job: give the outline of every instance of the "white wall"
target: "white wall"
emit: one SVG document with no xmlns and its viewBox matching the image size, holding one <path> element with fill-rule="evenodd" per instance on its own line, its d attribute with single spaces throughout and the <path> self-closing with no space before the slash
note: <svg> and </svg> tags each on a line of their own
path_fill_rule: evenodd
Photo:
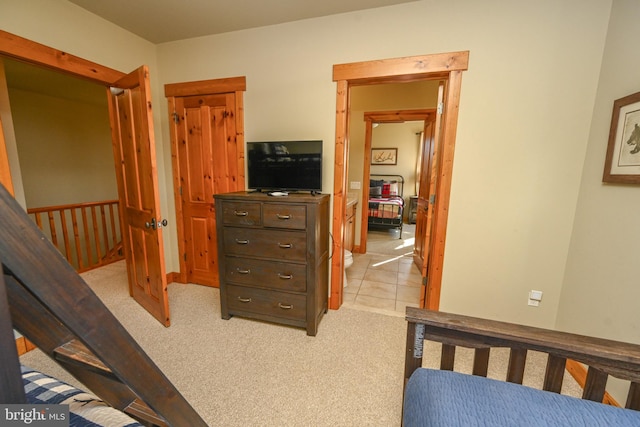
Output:
<svg viewBox="0 0 640 427">
<path fill-rule="evenodd" d="M 17 89 L 9 89 L 11 105 L 26 199 L 27 208 L 107 200 L 118 198 L 106 96 L 102 93 L 105 102 L 101 105 L 54 97 Z"/>
<path fill-rule="evenodd" d="M 640 18 L 640 4 L 635 0 L 614 0 L 611 15 L 590 131 L 565 276 L 555 328 L 582 334 L 640 344 L 640 311 L 638 307 L 640 292 L 637 256 L 640 252 L 640 227 L 637 220 L 637 214 L 640 210 L 640 187 L 636 185 L 606 184 L 602 182 L 613 104 L 615 100 L 640 91 L 637 70 L 640 63 L 633 41 L 637 40 L 636 25 Z M 608 391 L 623 405 L 628 387 L 624 382 L 609 378 Z"/>
<path fill-rule="evenodd" d="M 333 163 L 332 143 L 335 130 L 335 84 L 331 80 L 332 65 L 340 63 L 462 50 L 470 50 L 469 72 L 464 72 L 442 291 L 441 309 L 546 326 L 554 325 L 562 281 L 611 2 L 598 0 L 492 1 L 422 1 L 395 6 L 158 45 L 158 61 L 162 83 L 246 75 L 245 121 L 246 139 L 309 137 L 325 139 L 325 162 Z M 544 290 L 544 303 L 534 310 L 525 304 L 530 289 Z M 325 173 L 324 190 L 332 191 L 331 173 Z"/>
<path fill-rule="evenodd" d="M 633 43 L 637 39 L 636 24 L 640 19 L 640 4 L 634 0 L 614 0 L 589 137 L 567 266 L 556 326 L 560 329 L 640 344 L 640 276 L 638 272 L 638 255 L 640 251 L 640 226 L 637 219 L 640 211 L 640 187 L 636 185 L 604 184 L 602 178 L 614 100 L 640 91 L 640 84 L 637 71 L 640 66 L 640 58 Z"/>
<path fill-rule="evenodd" d="M 296 138 L 317 138 L 325 140 L 324 192 L 332 191 L 333 146 L 335 134 L 335 85 L 332 81 L 332 64 L 463 50 L 470 50 L 469 70 L 463 74 L 462 90 L 442 289 L 442 309 L 545 326 L 554 326 L 561 290 L 611 4 L 608 0 L 475 1 L 471 0 L 434 1 L 424 0 L 395 6 L 170 43 L 154 46 L 93 16 L 63 0 L 0 0 L 0 28 L 126 72 L 145 62 L 151 66 L 158 146 L 163 156 L 159 164 L 163 205 L 172 208 L 167 112 L 161 89 L 167 83 L 246 75 L 247 83 L 245 102 L 245 139 Z M 526 297 L 530 288 L 545 291 L 540 308 L 527 308 Z M 174 245 L 167 267 L 177 266 L 177 252 Z"/>
</svg>

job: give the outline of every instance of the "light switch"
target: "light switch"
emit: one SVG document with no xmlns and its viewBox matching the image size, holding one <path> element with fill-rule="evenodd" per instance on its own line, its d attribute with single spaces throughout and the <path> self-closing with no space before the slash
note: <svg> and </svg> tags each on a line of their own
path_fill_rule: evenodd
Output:
<svg viewBox="0 0 640 427">
<path fill-rule="evenodd" d="M 529 294 L 529 299 L 537 301 L 541 301 L 543 292 L 542 291 L 532 290 L 531 290 Z"/>
<path fill-rule="evenodd" d="M 361 189 L 361 183 L 357 181 L 351 181 L 350 184 L 350 189 L 357 190 Z"/>
</svg>

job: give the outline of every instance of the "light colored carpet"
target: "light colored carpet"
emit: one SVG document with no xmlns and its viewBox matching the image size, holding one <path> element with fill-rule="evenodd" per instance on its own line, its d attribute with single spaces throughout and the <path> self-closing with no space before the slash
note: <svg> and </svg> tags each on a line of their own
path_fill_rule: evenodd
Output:
<svg viewBox="0 0 640 427">
<path fill-rule="evenodd" d="M 220 316 L 219 290 L 202 286 L 169 284 L 169 295 L 172 325 L 168 328 L 162 326 L 128 296 L 124 261 L 83 274 L 84 278 L 125 327 L 210 426 L 400 426 L 406 330 L 406 321 L 401 317 L 348 308 L 328 312 L 323 319 L 316 337 L 309 337 L 304 330 L 234 317 L 223 321 Z M 82 386 L 38 349 L 21 356 L 21 362 L 75 385 Z M 497 351 L 490 366 L 490 376 L 505 378 L 507 352 Z M 545 359 L 539 358 L 525 377 L 525 384 L 540 386 Z M 429 345 L 425 358 L 425 366 L 435 366 L 435 356 L 439 350 L 438 345 Z M 460 349 L 461 363 L 455 370 L 470 371 L 471 354 Z M 579 388 L 569 376 L 565 382 L 570 387 Z"/>
<path fill-rule="evenodd" d="M 316 337 L 309 337 L 304 330 L 233 317 L 223 321 L 220 316 L 219 290 L 195 285 L 170 284 L 169 293 L 172 325 L 168 328 L 163 327 L 134 302 L 128 295 L 123 262 L 82 275 L 98 295 L 210 426 L 387 426 L 400 425 L 406 326 L 403 318 L 345 308 L 327 313 L 321 323 Z M 76 381 L 39 351 L 35 350 L 21 357 L 22 363 L 77 385 Z"/>
</svg>

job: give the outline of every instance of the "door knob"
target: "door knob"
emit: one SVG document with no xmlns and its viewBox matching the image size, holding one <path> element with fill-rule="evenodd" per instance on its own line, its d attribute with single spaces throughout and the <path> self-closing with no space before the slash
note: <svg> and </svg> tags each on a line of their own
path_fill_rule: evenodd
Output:
<svg viewBox="0 0 640 427">
<path fill-rule="evenodd" d="M 155 229 L 160 228 L 167 226 L 168 222 L 166 219 L 164 219 L 160 221 L 156 221 L 156 219 L 152 218 L 150 222 L 145 222 L 145 228 L 151 228 L 155 230 Z"/>
</svg>

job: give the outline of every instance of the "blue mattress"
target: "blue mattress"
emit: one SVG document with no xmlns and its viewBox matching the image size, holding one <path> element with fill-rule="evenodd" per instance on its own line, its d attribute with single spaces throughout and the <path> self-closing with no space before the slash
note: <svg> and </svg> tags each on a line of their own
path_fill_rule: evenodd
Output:
<svg viewBox="0 0 640 427">
<path fill-rule="evenodd" d="M 406 386 L 403 413 L 403 425 L 407 427 L 418 426 L 422 427 L 433 426 L 568 426 L 640 426 L 640 412 L 624 409 L 519 385 L 461 373 L 420 368 L 413 373 Z"/>
<path fill-rule="evenodd" d="M 57 404 L 69 406 L 69 427 L 142 427 L 144 426 L 122 412 L 108 405 L 97 397 L 56 379 L 24 366 L 21 367 L 27 403 L 32 404 Z"/>
</svg>

